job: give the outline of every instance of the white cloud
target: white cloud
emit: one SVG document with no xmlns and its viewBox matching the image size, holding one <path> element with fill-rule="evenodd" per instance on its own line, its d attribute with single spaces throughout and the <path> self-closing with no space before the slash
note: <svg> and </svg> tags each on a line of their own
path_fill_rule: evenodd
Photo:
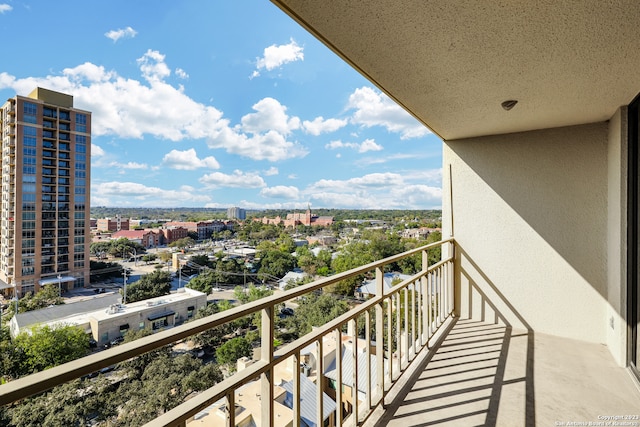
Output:
<svg viewBox="0 0 640 427">
<path fill-rule="evenodd" d="M 331 118 L 326 120 L 321 116 L 320 116 L 311 121 L 303 121 L 302 125 L 305 131 L 310 134 L 317 136 L 323 133 L 333 132 L 347 125 L 348 121 L 346 120 L 335 119 Z"/>
<path fill-rule="evenodd" d="M 256 59 L 256 69 L 251 76 L 251 79 L 260 75 L 260 70 L 265 70 L 270 71 L 280 67 L 285 64 L 301 60 L 304 60 L 303 47 L 299 46 L 292 38 L 289 43 L 285 45 L 272 45 L 264 49 L 263 56 Z"/>
<path fill-rule="evenodd" d="M 13 9 L 11 5 L 7 4 L 0 4 L 0 14 L 11 11 Z"/>
<path fill-rule="evenodd" d="M 267 176 L 272 176 L 280 174 L 278 168 L 274 167 L 270 167 L 268 170 L 264 171 L 264 175 Z"/>
<path fill-rule="evenodd" d="M 97 157 L 101 157 L 105 155 L 105 151 L 100 147 L 92 143 L 91 146 L 91 157 L 93 158 Z"/>
<path fill-rule="evenodd" d="M 175 74 L 180 78 L 183 79 L 187 79 L 189 78 L 189 74 L 187 74 L 184 70 L 180 68 L 176 68 L 175 70 Z"/>
<path fill-rule="evenodd" d="M 151 187 L 135 182 L 121 182 L 113 181 L 111 182 L 99 183 L 92 186 L 92 204 L 96 205 L 119 206 L 184 206 L 189 203 L 203 204 L 211 201 L 210 197 L 194 190 L 189 188 L 182 188 L 179 190 L 167 190 L 156 187 Z"/>
<path fill-rule="evenodd" d="M 276 186 L 264 188 L 260 191 L 260 195 L 263 197 L 273 198 L 296 199 L 300 197 L 300 192 L 298 188 L 294 186 Z"/>
<path fill-rule="evenodd" d="M 122 38 L 131 38 L 135 37 L 138 33 L 131 27 L 129 26 L 123 29 L 111 30 L 104 34 L 108 38 L 112 39 L 115 42 Z"/>
<path fill-rule="evenodd" d="M 5 72 L 0 72 L 0 90 L 9 88 L 20 94 L 27 94 L 35 87 L 45 87 L 65 93 L 73 93 L 76 107 L 93 112 L 92 121 L 92 132 L 95 137 L 110 135 L 125 139 L 142 139 L 145 135 L 173 141 L 204 139 L 211 148 L 221 148 L 231 153 L 257 160 L 277 161 L 306 156 L 307 150 L 297 142 L 288 140 L 288 135 L 301 126 L 299 118 L 287 116 L 285 107 L 273 98 L 265 98 L 254 105 L 255 112 L 245 115 L 242 124 L 232 126 L 219 109 L 196 102 L 185 94 L 181 86 L 175 87 L 163 80 L 170 75 L 170 69 L 165 62 L 165 56 L 157 51 L 148 50 L 138 61 L 143 81 L 121 77 L 118 73 L 90 63 L 85 63 L 73 68 L 65 68 L 61 74 L 17 79 Z"/>
<path fill-rule="evenodd" d="M 146 53 L 141 57 L 137 59 L 137 63 L 139 64 L 143 77 L 151 83 L 162 81 L 172 73 L 166 63 L 164 62 L 165 56 L 158 51 L 148 49 Z"/>
<path fill-rule="evenodd" d="M 275 131 L 270 131 L 264 134 L 258 134 L 251 136 L 241 133 L 236 132 L 228 128 L 223 128 L 217 136 L 208 140 L 207 143 L 210 148 L 225 148 L 228 153 L 236 154 L 256 160 L 262 160 L 277 161 L 285 159 L 303 157 L 309 152 L 296 142 L 289 141 L 281 134 Z"/>
<path fill-rule="evenodd" d="M 220 188 L 218 187 L 235 188 L 258 188 L 265 187 L 266 184 L 262 177 L 255 173 L 245 173 L 239 170 L 235 170 L 232 175 L 216 172 L 202 176 L 198 181 L 207 187 Z"/>
<path fill-rule="evenodd" d="M 266 97 L 255 104 L 251 107 L 257 112 L 248 114 L 242 117 L 241 122 L 243 131 L 255 134 L 272 130 L 284 135 L 288 135 L 294 130 L 300 128 L 300 119 L 297 117 L 289 117 L 286 113 L 287 108 L 274 98 Z"/>
<path fill-rule="evenodd" d="M 379 156 L 364 158 L 356 161 L 356 163 L 362 166 L 368 166 L 376 164 L 383 164 L 394 160 L 415 159 L 425 157 L 420 154 L 410 153 L 397 153 L 383 156 Z"/>
<path fill-rule="evenodd" d="M 383 150 L 383 147 L 375 142 L 373 139 L 367 139 L 361 143 L 357 143 L 343 142 L 339 140 L 332 141 L 325 145 L 325 148 L 330 149 L 349 148 L 357 150 L 360 153 L 364 153 L 370 151 L 379 151 Z"/>
<path fill-rule="evenodd" d="M 220 165 L 216 159 L 212 156 L 200 159 L 198 157 L 195 149 L 192 148 L 185 151 L 173 150 L 166 154 L 163 159 L 162 164 L 170 168 L 180 170 L 194 170 L 200 168 L 219 169 Z"/>
<path fill-rule="evenodd" d="M 440 187 L 425 184 L 424 179 L 426 175 L 438 176 L 439 169 L 425 174 L 408 175 L 396 173 L 374 173 L 343 180 L 333 180 L 323 179 L 312 184 L 300 192 L 300 198 L 310 200 L 316 206 L 324 206 L 337 208 L 388 209 L 422 209 L 426 206 L 430 208 L 439 208 L 441 204 L 442 191 Z"/>
<path fill-rule="evenodd" d="M 354 124 L 367 127 L 380 126 L 385 127 L 389 132 L 400 133 L 402 139 L 421 137 L 431 133 L 428 129 L 384 94 L 369 87 L 363 87 L 355 90 L 349 97 L 348 108 L 355 110 L 350 121 Z"/>
<path fill-rule="evenodd" d="M 108 165 L 111 167 L 123 169 L 136 170 L 144 170 L 149 168 L 150 167 L 146 164 L 134 162 L 121 163 L 117 162 L 112 162 Z"/>
<path fill-rule="evenodd" d="M 269 209 L 288 209 L 292 210 L 296 209 L 299 210 L 306 209 L 309 203 L 305 201 L 297 202 L 298 201 L 287 202 L 263 203 L 252 202 L 252 201 L 242 200 L 234 205 L 245 207 L 243 208 L 248 209 L 254 209 L 258 210 Z M 209 203 L 204 206 L 207 208 L 228 208 L 230 204 L 226 203 Z"/>
</svg>

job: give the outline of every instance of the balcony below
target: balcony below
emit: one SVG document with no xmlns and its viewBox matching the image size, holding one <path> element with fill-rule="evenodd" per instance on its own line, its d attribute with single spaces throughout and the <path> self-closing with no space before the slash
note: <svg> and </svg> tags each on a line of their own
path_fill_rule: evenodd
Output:
<svg viewBox="0 0 640 427">
<path fill-rule="evenodd" d="M 462 319 L 456 319 L 447 335 L 429 352 L 426 348 L 416 361 L 415 370 L 405 374 L 408 378 L 389 394 L 385 410 L 377 409 L 365 425 L 394 426 L 550 426 L 574 423 L 606 423 L 606 416 L 640 415 L 640 389 L 627 370 L 616 365 L 605 346 L 515 329 L 502 325 Z M 638 425 L 640 420 L 628 420 L 634 422 Z"/>
</svg>

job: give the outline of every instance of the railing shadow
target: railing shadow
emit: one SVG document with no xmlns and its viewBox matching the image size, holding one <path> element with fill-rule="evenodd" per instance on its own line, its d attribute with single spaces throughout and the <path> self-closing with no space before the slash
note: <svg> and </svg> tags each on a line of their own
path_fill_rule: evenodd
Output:
<svg viewBox="0 0 640 427">
<path fill-rule="evenodd" d="M 526 338 L 525 375 L 524 379 L 525 383 L 525 401 L 524 426 L 531 427 L 535 426 L 536 417 L 535 410 L 535 386 L 534 379 L 535 349 L 534 340 L 535 342 L 534 330 L 491 280 L 462 247 L 456 243 L 457 256 L 464 259 L 482 279 L 484 283 L 491 291 L 500 302 L 512 315 L 516 317 L 521 324 L 526 330 Z M 484 302 L 490 306 L 504 321 L 506 325 L 510 326 L 505 317 L 487 295 L 479 287 L 464 268 L 460 266 L 460 273 L 466 277 L 473 289 L 480 295 Z M 501 390 L 502 386 L 497 377 L 494 383 L 494 390 L 496 390 L 496 395 L 492 397 L 487 418 L 488 425 L 495 426 L 497 412 L 500 403 L 499 399 L 500 395 L 497 389 Z M 507 346 L 505 351 L 509 351 Z"/>
<path fill-rule="evenodd" d="M 476 313 L 479 320 L 456 318 L 444 335 L 431 349 L 387 406 L 385 412 L 374 425 L 381 426 L 479 425 L 494 427 L 505 423 L 504 419 L 499 423 L 498 413 L 503 397 L 504 386 L 519 384 L 524 386 L 524 418 L 508 420 L 514 425 L 535 426 L 534 343 L 534 332 L 527 322 L 462 248 L 456 246 L 457 257 L 464 257 L 465 264 L 472 272 L 460 268 L 455 275 L 467 281 L 476 298 L 480 298 L 481 313 Z M 510 358 L 510 350 L 519 345 L 522 337 L 526 337 L 524 364 L 524 376 L 509 379 L 505 376 L 508 362 L 519 356 L 513 350 Z M 509 318 L 516 319 L 526 329 L 526 333 L 515 333 Z M 471 312 L 473 302 L 470 296 L 465 302 Z M 493 318 L 487 319 L 485 308 L 493 312 Z M 473 276 L 483 281 L 482 287 L 474 281 Z M 491 299 L 486 293 L 492 293 Z"/>
</svg>

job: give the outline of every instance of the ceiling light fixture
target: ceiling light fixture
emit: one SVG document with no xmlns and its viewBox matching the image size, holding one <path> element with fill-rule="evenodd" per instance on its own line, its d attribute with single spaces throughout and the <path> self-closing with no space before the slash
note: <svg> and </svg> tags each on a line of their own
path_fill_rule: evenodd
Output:
<svg viewBox="0 0 640 427">
<path fill-rule="evenodd" d="M 512 109 L 518 102 L 517 100 L 507 100 L 503 102 L 502 101 L 501 105 L 504 110 L 508 111 Z"/>
</svg>

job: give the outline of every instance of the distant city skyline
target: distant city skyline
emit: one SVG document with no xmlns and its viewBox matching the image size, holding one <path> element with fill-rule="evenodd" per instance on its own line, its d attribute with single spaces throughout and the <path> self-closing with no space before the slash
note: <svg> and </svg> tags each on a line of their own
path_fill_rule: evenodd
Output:
<svg viewBox="0 0 640 427">
<path fill-rule="evenodd" d="M 29 2 L 0 0 L 0 28 L 4 33 L 21 35 L 4 46 L 0 78 L 0 97 L 26 95 L 37 86 L 74 95 L 74 106 L 93 112 L 91 205 L 121 207 L 208 207 L 225 209 L 235 206 L 248 210 L 325 208 L 356 209 L 441 209 L 442 145 L 439 139 L 267 0 L 249 0 L 242 2 L 129 2 L 87 3 L 74 0 L 60 4 L 41 1 Z"/>
</svg>

